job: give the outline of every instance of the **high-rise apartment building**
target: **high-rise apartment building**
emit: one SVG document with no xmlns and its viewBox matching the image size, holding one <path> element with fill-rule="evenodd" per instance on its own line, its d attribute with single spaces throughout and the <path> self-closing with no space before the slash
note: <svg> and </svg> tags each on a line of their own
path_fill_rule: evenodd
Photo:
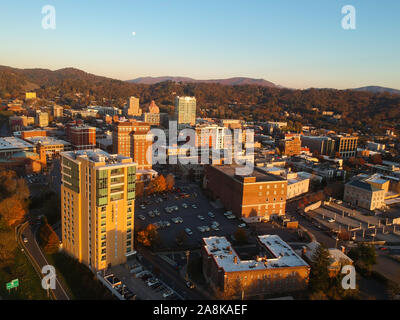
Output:
<svg viewBox="0 0 400 320">
<path fill-rule="evenodd" d="M 70 142 L 71 142 L 74 149 L 77 150 L 94 149 L 96 146 L 96 128 L 85 125 L 79 125 L 81 126 L 71 127 L 69 132 L 70 136 Z"/>
<path fill-rule="evenodd" d="M 135 189 L 136 183 L 136 165 L 131 158 L 118 155 L 111 155 L 99 149 L 65 152 L 61 154 L 61 169 L 62 183 L 61 188 L 62 244 L 65 251 L 80 262 L 85 264 L 95 271 L 102 270 L 108 267 L 125 263 L 129 255 L 133 254 Z"/>
<path fill-rule="evenodd" d="M 113 152 L 116 154 L 120 154 L 132 158 L 137 165 L 139 170 L 144 169 L 152 169 L 152 163 L 151 156 L 147 158 L 147 150 L 152 147 L 152 141 L 147 141 L 147 135 L 150 130 L 150 125 L 142 122 L 119 122 L 114 125 L 113 134 Z"/>
<path fill-rule="evenodd" d="M 175 116 L 178 123 L 178 125 L 185 124 L 195 125 L 196 121 L 196 98 L 194 97 L 181 97 L 177 96 L 175 99 Z"/>
<path fill-rule="evenodd" d="M 125 112 L 127 116 L 140 116 L 142 115 L 142 111 L 140 108 L 139 102 L 139 98 L 133 96 L 128 98 L 126 112 Z"/>
</svg>

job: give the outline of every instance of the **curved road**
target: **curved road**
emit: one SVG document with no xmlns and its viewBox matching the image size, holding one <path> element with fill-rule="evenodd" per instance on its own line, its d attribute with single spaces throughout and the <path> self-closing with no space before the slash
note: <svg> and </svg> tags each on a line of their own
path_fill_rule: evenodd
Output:
<svg viewBox="0 0 400 320">
<path fill-rule="evenodd" d="M 41 271 L 44 266 L 49 264 L 38 244 L 35 237 L 36 231 L 37 228 L 29 226 L 29 222 L 26 222 L 21 225 L 17 227 L 17 240 L 19 244 L 24 250 L 36 271 L 41 280 L 44 276 Z M 51 294 L 53 299 L 58 300 L 69 300 L 68 295 L 57 278 L 56 281 L 56 287 L 53 291 L 52 289 L 49 290 Z M 25 243 L 23 240 L 24 236 L 29 241 Z"/>
</svg>

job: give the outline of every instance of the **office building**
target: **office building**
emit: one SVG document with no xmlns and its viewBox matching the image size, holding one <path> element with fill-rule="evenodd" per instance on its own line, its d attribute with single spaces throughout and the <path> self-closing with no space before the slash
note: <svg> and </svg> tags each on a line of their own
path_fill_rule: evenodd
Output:
<svg viewBox="0 0 400 320">
<path fill-rule="evenodd" d="M 89 267 L 94 271 L 103 270 L 108 267 L 122 264 L 127 261 L 127 257 L 133 254 L 134 234 L 134 211 L 135 199 L 136 165 L 131 158 L 118 155 L 111 155 L 99 149 L 65 152 L 61 154 L 62 183 L 61 188 L 61 210 L 62 242 L 64 251 Z"/>
<path fill-rule="evenodd" d="M 236 169 L 240 166 L 234 165 L 221 165 L 219 166 L 209 166 L 205 168 L 205 178 L 204 183 L 214 199 L 219 199 L 225 208 L 232 211 L 233 214 L 247 222 L 269 221 L 271 217 L 285 215 L 287 191 L 287 180 L 282 177 L 267 173 L 255 167 L 252 174 L 246 176 L 236 175 Z"/>
<path fill-rule="evenodd" d="M 74 150 L 78 150 L 93 149 L 96 147 L 96 128 L 85 125 L 81 125 L 77 126 L 71 127 L 69 129 L 69 134 L 71 143 L 74 149 Z"/>
<path fill-rule="evenodd" d="M 128 98 L 127 105 L 125 110 L 125 114 L 128 116 L 140 116 L 142 115 L 142 111 L 140 108 L 139 102 L 139 98 L 133 96 Z"/>
<path fill-rule="evenodd" d="M 63 108 L 62 106 L 54 105 L 53 108 L 53 115 L 54 119 L 58 119 L 63 117 Z"/>
<path fill-rule="evenodd" d="M 175 116 L 178 123 L 178 125 L 183 125 L 187 124 L 191 125 L 195 125 L 196 121 L 196 98 L 194 97 L 181 97 L 177 96 L 175 99 Z"/>
<path fill-rule="evenodd" d="M 333 155 L 339 155 L 342 159 L 347 159 L 351 157 L 355 157 L 357 153 L 358 138 L 357 136 L 345 135 L 347 136 L 339 135 L 335 135 L 337 136 L 332 136 L 332 138 L 335 142 L 335 154 Z"/>
<path fill-rule="evenodd" d="M 279 147 L 282 154 L 282 155 L 291 156 L 297 155 L 301 154 L 301 142 L 300 135 L 296 134 L 286 134 L 284 139 L 280 140 L 279 143 Z"/>
<path fill-rule="evenodd" d="M 147 151 L 152 148 L 152 141 L 147 141 L 147 136 L 150 130 L 150 125 L 142 122 L 119 122 L 114 125 L 113 132 L 113 153 L 131 157 L 135 163 L 137 163 L 139 170 L 144 169 L 152 169 L 152 161 L 151 152 L 149 152 L 149 159 L 147 156 Z"/>
<path fill-rule="evenodd" d="M 47 112 L 45 112 L 37 111 L 36 113 L 35 124 L 39 127 L 47 127 L 49 123 L 49 116 Z"/>
</svg>

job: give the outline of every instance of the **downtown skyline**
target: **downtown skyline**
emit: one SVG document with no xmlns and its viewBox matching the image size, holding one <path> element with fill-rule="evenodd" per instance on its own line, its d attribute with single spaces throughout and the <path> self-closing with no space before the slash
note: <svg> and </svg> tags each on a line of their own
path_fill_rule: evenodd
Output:
<svg viewBox="0 0 400 320">
<path fill-rule="evenodd" d="M 20 1 L 0 3 L 0 10 L 8 13 L 0 23 L 2 47 L 0 54 L 0 64 L 18 68 L 44 68 L 54 70 L 71 66 L 94 74 L 127 81 L 139 77 L 178 76 L 189 77 L 200 80 L 239 77 L 262 78 L 284 87 L 304 89 L 309 87 L 346 89 L 374 85 L 400 89 L 399 57 L 400 45 L 394 40 L 400 28 L 397 14 L 400 10 L 400 3 L 386 0 L 384 4 L 377 1 L 302 1 L 255 1 L 246 2 L 221 0 L 216 3 L 210 1 L 200 2 L 175 0 L 171 1 L 116 1 L 112 3 L 104 1 L 92 1 L 82 4 L 77 1 Z M 356 7 L 357 30 L 344 30 L 341 26 L 342 15 L 341 8 L 348 3 Z M 46 5 L 53 5 L 56 10 L 56 30 L 44 30 L 41 25 L 43 15 L 40 10 Z"/>
</svg>

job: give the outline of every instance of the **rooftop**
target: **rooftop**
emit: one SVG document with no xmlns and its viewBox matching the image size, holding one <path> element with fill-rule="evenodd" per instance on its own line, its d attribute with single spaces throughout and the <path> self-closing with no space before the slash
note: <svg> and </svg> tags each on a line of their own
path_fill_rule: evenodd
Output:
<svg viewBox="0 0 400 320">
<path fill-rule="evenodd" d="M 41 144 L 46 146 L 49 145 L 62 145 L 66 146 L 70 145 L 70 143 L 66 141 L 52 137 L 46 136 L 34 136 L 36 137 L 31 137 L 25 138 L 25 139 L 34 144 L 36 144 L 41 143 Z"/>
<path fill-rule="evenodd" d="M 234 165 L 222 165 L 220 166 L 214 166 L 214 168 L 235 179 L 239 179 L 241 177 L 254 177 L 256 178 L 256 182 L 269 181 L 285 181 L 285 179 L 279 176 L 265 172 L 262 168 L 255 167 L 251 175 L 241 176 L 237 176 L 236 173 L 236 169 L 244 166 Z"/>
<path fill-rule="evenodd" d="M 33 146 L 32 144 L 21 139 L 14 137 L 2 137 L 4 138 L 0 138 L 0 150 L 15 149 L 21 149 L 28 148 L 32 148 Z"/>
<path fill-rule="evenodd" d="M 112 155 L 100 149 L 92 149 L 88 150 L 80 150 L 64 152 L 61 153 L 62 156 L 65 156 L 75 160 L 79 157 L 87 157 L 89 161 L 100 163 L 106 163 L 106 165 L 118 165 L 127 163 L 127 160 L 133 160 L 129 157 L 127 157 L 120 155 Z"/>
<path fill-rule="evenodd" d="M 216 237 L 202 238 L 205 244 L 205 248 L 208 253 L 213 256 L 218 266 L 226 272 L 248 271 L 255 270 L 264 270 L 278 268 L 308 266 L 306 262 L 295 253 L 292 248 L 287 245 L 278 235 L 265 235 L 263 236 L 258 236 L 258 240 L 272 256 L 272 258 L 262 257 L 257 257 L 256 260 L 241 260 L 239 256 L 225 237 Z"/>
</svg>

